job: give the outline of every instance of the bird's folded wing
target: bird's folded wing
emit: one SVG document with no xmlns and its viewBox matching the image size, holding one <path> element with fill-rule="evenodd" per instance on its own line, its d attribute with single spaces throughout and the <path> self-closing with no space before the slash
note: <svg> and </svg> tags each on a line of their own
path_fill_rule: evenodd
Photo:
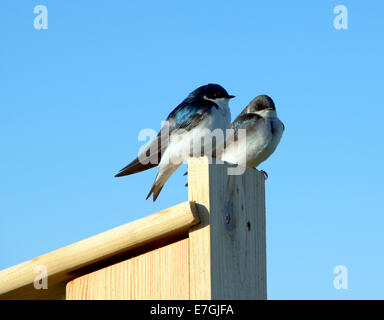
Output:
<svg viewBox="0 0 384 320">
<path fill-rule="evenodd" d="M 178 129 L 184 129 L 188 131 L 197 126 L 201 123 L 201 122 L 209 113 L 214 104 L 210 101 L 205 100 L 205 101 L 196 102 L 192 103 L 186 102 L 181 103 L 168 117 L 167 120 L 170 124 L 170 130 L 171 132 Z"/>
<path fill-rule="evenodd" d="M 158 165 L 165 150 L 167 148 L 169 139 L 165 126 L 164 126 L 160 132 L 139 155 L 139 156 L 126 166 L 122 169 L 114 177 L 119 177 L 128 175 L 136 173 L 150 169 Z"/>
<path fill-rule="evenodd" d="M 193 104 L 186 103 L 189 101 L 184 101 L 170 113 L 160 132 L 152 142 L 141 152 L 139 156 L 115 175 L 115 177 L 119 177 L 136 173 L 152 168 L 158 165 L 168 145 L 170 135 L 181 129 L 188 131 L 197 126 L 209 112 L 209 111 L 214 105 L 209 101 Z"/>
<path fill-rule="evenodd" d="M 227 140 L 226 143 L 225 147 L 226 147 L 230 144 L 236 141 L 238 141 L 238 137 L 239 129 L 244 129 L 248 131 L 255 129 L 256 127 L 260 125 L 260 123 L 264 121 L 264 118 L 257 114 L 253 113 L 247 113 L 245 114 L 241 114 L 233 121 L 231 125 L 231 129 L 233 129 L 233 136 L 232 138 Z"/>
</svg>

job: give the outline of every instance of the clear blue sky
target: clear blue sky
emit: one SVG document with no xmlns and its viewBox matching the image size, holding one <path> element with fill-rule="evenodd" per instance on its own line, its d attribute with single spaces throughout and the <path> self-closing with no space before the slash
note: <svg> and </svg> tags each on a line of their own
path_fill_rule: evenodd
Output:
<svg viewBox="0 0 384 320">
<path fill-rule="evenodd" d="M 287 127 L 282 141 L 273 156 L 259 167 L 270 174 L 266 182 L 267 221 L 268 295 L 269 299 L 384 299 L 383 210 L 384 153 L 383 146 L 384 1 L 325 0 L 307 1 L 104 1 L 23 1 L 1 0 L 0 35 L 0 270 L 187 200 L 183 167 L 172 176 L 155 203 L 145 199 L 157 171 L 152 170 L 118 180 L 112 176 L 136 156 L 143 143 L 136 138 L 143 128 L 158 129 L 171 110 L 193 89 L 208 82 L 219 83 L 237 97 L 230 102 L 233 119 L 255 95 L 268 94 L 275 100 L 279 116 Z M 33 7 L 42 3 L 48 7 L 48 30 L 35 30 Z M 340 3 L 348 7 L 348 30 L 335 30 L 333 8 Z M 337 264 L 348 267 L 348 290 L 335 290 L 333 269 Z"/>
</svg>

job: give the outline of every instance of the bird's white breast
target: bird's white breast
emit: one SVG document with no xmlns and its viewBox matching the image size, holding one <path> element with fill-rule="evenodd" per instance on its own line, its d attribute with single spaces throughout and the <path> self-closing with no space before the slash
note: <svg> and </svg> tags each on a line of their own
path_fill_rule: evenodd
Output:
<svg viewBox="0 0 384 320">
<path fill-rule="evenodd" d="M 222 101 L 216 102 L 219 106 L 218 108 L 212 107 L 210 114 L 203 119 L 198 125 L 189 131 L 182 134 L 177 134 L 171 135 L 169 145 L 162 158 L 162 162 L 171 161 L 174 163 L 181 162 L 190 156 L 200 154 L 202 137 L 204 137 L 203 145 L 205 154 L 209 157 L 212 146 L 212 136 L 215 136 L 216 147 L 218 143 L 223 144 L 226 138 L 226 129 L 230 128 L 231 116 L 229 106 L 228 106 L 228 99 L 216 99 L 219 100 L 227 100 L 227 101 Z M 194 146 L 192 148 L 193 153 L 192 155 L 190 145 Z"/>
<path fill-rule="evenodd" d="M 275 150 L 282 136 L 284 129 L 282 122 L 276 116 L 275 111 L 271 114 L 263 114 L 264 118 L 260 120 L 254 128 L 249 128 L 246 132 L 246 140 L 240 139 L 238 144 L 230 144 L 221 157 L 222 160 L 232 163 L 236 163 L 239 164 L 244 163 L 244 157 L 245 157 L 247 167 L 257 167 L 262 162 L 266 160 Z"/>
</svg>

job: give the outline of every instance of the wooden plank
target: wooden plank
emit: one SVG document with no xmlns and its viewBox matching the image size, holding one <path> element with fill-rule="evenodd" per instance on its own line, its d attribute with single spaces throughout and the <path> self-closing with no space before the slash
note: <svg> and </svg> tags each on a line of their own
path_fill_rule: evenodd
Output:
<svg viewBox="0 0 384 320">
<path fill-rule="evenodd" d="M 172 300 L 189 299 L 189 253 L 188 238 L 186 238 L 130 259 L 96 271 L 70 281 L 67 285 L 67 299 L 72 300 L 118 300 L 127 299 L 131 300 L 152 299 L 160 300 L 165 299 Z"/>
<path fill-rule="evenodd" d="M 264 175 L 255 169 L 248 169 L 241 175 L 227 175 L 228 165 L 210 165 L 207 158 L 190 158 L 188 164 L 189 201 L 195 201 L 202 223 L 190 229 L 190 299 L 266 299 L 266 252 L 265 229 L 265 190 Z"/>
<path fill-rule="evenodd" d="M 189 242 L 190 250 L 190 297 L 192 300 L 199 299 L 207 300 L 211 299 L 211 280 L 210 237 L 210 220 L 209 216 L 210 208 L 210 195 L 209 166 L 207 157 L 204 157 L 199 159 L 191 158 L 188 161 L 188 199 L 194 199 L 200 218 L 200 224 L 190 229 L 189 235 L 190 243 Z"/>
<path fill-rule="evenodd" d="M 190 227 L 199 223 L 197 211 L 193 203 L 186 202 L 165 210 L 107 231 L 57 250 L 4 270 L 0 271 L 0 299 L 62 299 L 65 295 L 65 286 L 66 282 L 102 267 L 126 259 L 128 254 L 146 246 L 155 246 L 164 239 L 171 238 L 186 232 Z M 40 265 L 44 266 L 48 272 L 48 289 L 36 290 L 33 284 L 37 275 L 34 272 L 34 268 Z"/>
</svg>

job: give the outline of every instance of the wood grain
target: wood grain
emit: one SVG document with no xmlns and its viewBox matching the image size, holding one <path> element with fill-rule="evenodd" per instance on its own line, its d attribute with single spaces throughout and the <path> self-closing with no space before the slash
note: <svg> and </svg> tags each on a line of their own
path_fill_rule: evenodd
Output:
<svg viewBox="0 0 384 320">
<path fill-rule="evenodd" d="M 155 300 L 168 299 L 174 300 L 183 299 L 189 299 L 189 252 L 188 239 L 186 238 L 130 259 L 96 271 L 73 280 L 67 284 L 67 299 L 72 300 L 97 300 L 101 299 L 110 300 L 135 299 L 133 300 L 150 299 L 157 299 Z"/>
<path fill-rule="evenodd" d="M 200 218 L 200 223 L 198 227 L 192 227 L 189 232 L 190 260 L 190 298 L 194 300 L 196 299 L 207 300 L 211 299 L 211 263 L 210 254 L 211 250 L 210 241 L 210 194 L 209 165 L 207 157 L 202 158 L 190 158 L 188 162 L 188 198 L 195 202 Z"/>
<path fill-rule="evenodd" d="M 190 293 L 191 299 L 266 299 L 266 251 L 265 228 L 265 188 L 264 175 L 255 169 L 248 169 L 241 175 L 227 175 L 228 165 L 211 165 L 206 158 L 191 158 L 188 163 L 189 191 L 189 200 L 195 202 L 200 215 L 201 223 L 190 229 Z"/>
<path fill-rule="evenodd" d="M 209 164 L 208 158 L 190 158 L 188 162 L 188 195 L 189 201 L 105 232 L 7 269 L 0 271 L 0 299 L 63 299 L 67 293 L 67 299 L 261 299 L 267 298 L 266 285 L 265 197 L 265 188 L 264 175 L 255 169 L 246 169 L 242 175 L 228 175 L 229 164 L 217 165 Z M 48 290 L 34 290 L 33 282 L 37 274 L 33 273 L 35 266 L 44 265 L 48 271 Z"/>
<path fill-rule="evenodd" d="M 193 203 L 186 202 L 107 231 L 33 259 L 7 269 L 0 271 L 0 299 L 63 299 L 65 295 L 65 286 L 68 281 L 102 267 L 122 259 L 128 254 L 133 251 L 149 245 L 156 246 L 157 242 L 186 232 L 192 226 L 199 222 L 197 211 Z M 33 283 L 36 277 L 34 269 L 38 264 L 46 267 L 48 271 L 48 289 L 35 290 Z"/>
</svg>

